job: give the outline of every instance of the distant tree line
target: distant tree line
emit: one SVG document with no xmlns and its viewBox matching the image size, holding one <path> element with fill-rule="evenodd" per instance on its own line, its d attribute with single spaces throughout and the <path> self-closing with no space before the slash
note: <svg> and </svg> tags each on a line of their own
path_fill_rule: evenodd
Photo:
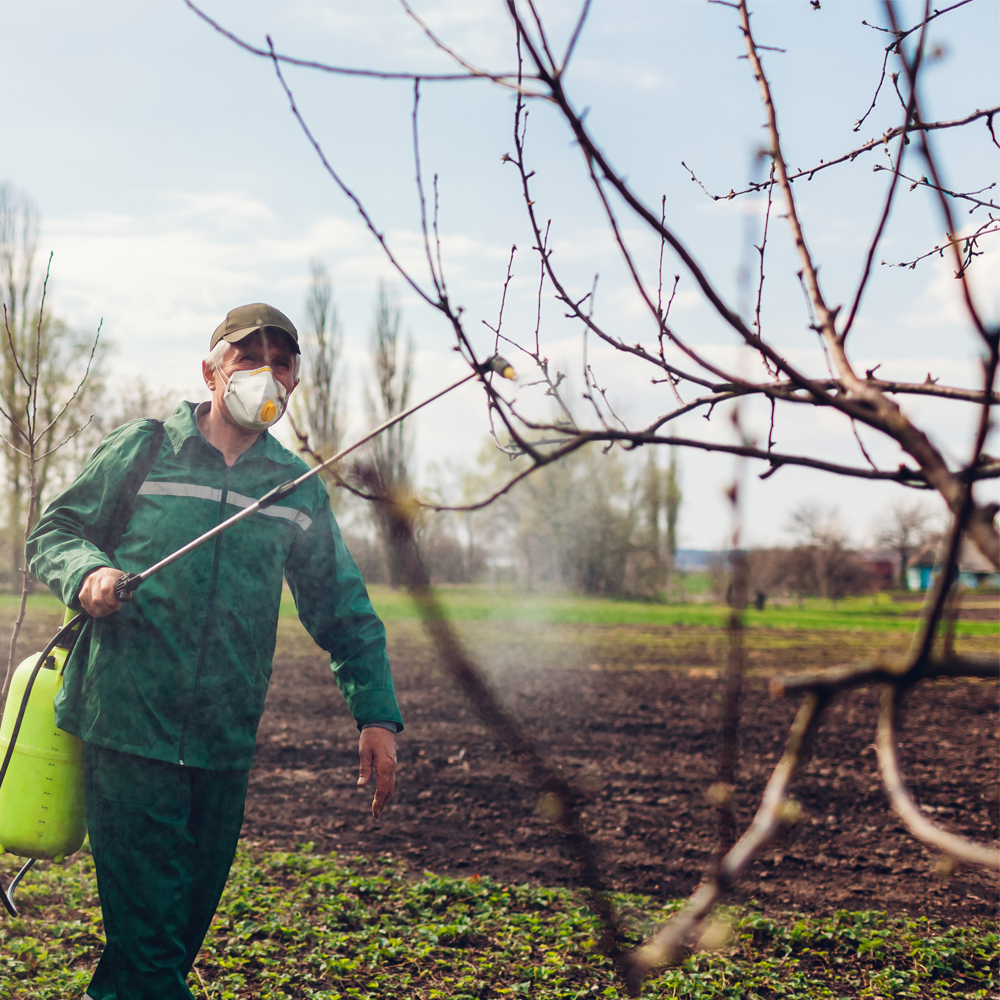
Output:
<svg viewBox="0 0 1000 1000">
<path fill-rule="evenodd" d="M 804 503 L 792 512 L 784 531 L 795 539 L 795 545 L 753 548 L 746 552 L 747 582 L 750 600 L 761 610 L 770 599 L 777 597 L 801 600 L 808 596 L 834 600 L 891 586 L 907 590 L 907 574 L 911 558 L 934 537 L 931 514 L 921 504 L 898 504 L 890 508 L 877 525 L 873 536 L 874 548 L 858 549 L 850 543 L 848 532 L 834 510 L 826 509 L 815 503 Z M 727 599 L 730 577 L 729 560 L 721 554 L 710 563 L 710 578 L 712 593 L 720 600 Z M 892 574 L 887 578 L 881 570 L 888 564 Z"/>
<path fill-rule="evenodd" d="M 669 588 L 677 544 L 677 520 L 681 501 L 676 454 L 664 470 L 651 451 L 645 467 L 635 475 L 617 451 L 605 456 L 584 448 L 561 465 L 541 471 L 483 513 L 422 513 L 416 529 L 421 550 L 434 583 L 515 582 L 527 589 L 569 589 L 589 594 L 657 596 Z M 339 331 L 328 269 L 315 260 L 306 305 L 307 322 L 303 338 L 304 366 L 293 415 L 304 452 L 315 461 L 335 453 L 343 435 L 342 372 Z M 401 336 L 401 309 L 386 286 L 380 283 L 369 338 L 370 371 L 365 384 L 365 412 L 373 426 L 412 403 L 413 341 Z M 362 502 L 357 495 L 366 493 L 366 480 L 353 462 L 329 476 L 328 485 L 338 488 L 335 504 L 348 544 L 367 581 L 398 586 L 402 578 L 393 558 L 381 505 Z M 384 492 L 399 495 L 412 491 L 415 479 L 412 428 L 404 422 L 375 440 L 361 461 Z M 466 495 L 501 486 L 523 460 L 513 462 L 487 442 L 476 471 L 464 474 Z"/>
</svg>

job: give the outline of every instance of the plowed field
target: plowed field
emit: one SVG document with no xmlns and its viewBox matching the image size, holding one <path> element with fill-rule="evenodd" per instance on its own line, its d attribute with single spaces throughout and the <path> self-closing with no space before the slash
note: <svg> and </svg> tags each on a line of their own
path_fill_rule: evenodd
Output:
<svg viewBox="0 0 1000 1000">
<path fill-rule="evenodd" d="M 376 824 L 369 815 L 370 792 L 357 791 L 356 732 L 321 655 L 295 621 L 283 619 L 274 678 L 260 730 L 243 835 L 275 846 L 310 841 L 323 849 L 393 853 L 419 869 L 572 885 L 572 874 L 551 827 L 536 813 L 534 792 L 480 722 L 474 709 L 443 675 L 417 622 L 390 622 L 390 651 L 406 729 L 399 737 L 400 771 L 393 805 Z M 714 845 L 714 812 L 704 793 L 714 779 L 720 682 L 715 671 L 726 635 L 718 630 L 672 626 L 612 626 L 463 623 L 458 627 L 469 649 L 488 671 L 501 695 L 555 763 L 591 795 L 585 818 L 601 848 L 608 879 L 614 887 L 672 898 L 688 894 L 702 878 Z M 784 843 L 756 864 L 738 892 L 771 908 L 827 913 L 840 909 L 884 909 L 964 921 L 994 913 L 998 879 L 975 870 L 950 870 L 902 830 L 882 791 L 872 748 L 879 693 L 865 690 L 846 695 L 829 710 L 808 772 L 794 790 L 806 813 Z M 998 835 L 997 683 L 949 682 L 925 686 L 910 696 L 900 752 L 914 795 L 930 815 L 954 831 L 994 844 Z M 780 751 L 797 704 L 770 698 L 766 674 L 850 661 L 867 645 L 863 636 L 843 632 L 755 635 L 743 707 L 740 784 L 736 797 L 742 826 L 747 822 Z M 878 648 L 905 650 L 906 634 L 878 635 Z M 975 640 L 977 651 L 995 648 L 995 641 Z"/>
</svg>

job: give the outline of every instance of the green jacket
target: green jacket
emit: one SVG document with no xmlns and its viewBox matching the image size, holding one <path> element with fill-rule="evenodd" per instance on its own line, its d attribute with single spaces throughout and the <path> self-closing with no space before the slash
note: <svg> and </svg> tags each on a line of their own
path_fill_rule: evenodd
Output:
<svg viewBox="0 0 1000 1000">
<path fill-rule="evenodd" d="M 215 770 L 248 769 L 271 672 L 284 572 L 301 620 L 318 645 L 331 653 L 333 674 L 357 723 L 392 721 L 402 727 L 385 646 L 385 629 L 372 608 L 365 585 L 336 525 L 325 488 L 316 476 L 285 500 L 246 519 L 147 580 L 118 613 L 88 622 L 67 662 L 63 689 L 55 701 L 59 727 L 93 744 L 149 758 Z M 308 467 L 266 432 L 231 467 L 198 430 L 192 403 L 182 403 L 167 422 L 160 452 L 135 501 L 132 517 L 113 555 L 102 551 L 111 527 L 112 511 L 130 470 L 147 457 L 153 426 L 146 420 L 131 421 L 104 439 L 77 480 L 49 505 L 28 540 L 26 552 L 31 572 L 71 608 L 80 610 L 77 594 L 88 571 L 110 564 L 138 573 Z"/>
</svg>

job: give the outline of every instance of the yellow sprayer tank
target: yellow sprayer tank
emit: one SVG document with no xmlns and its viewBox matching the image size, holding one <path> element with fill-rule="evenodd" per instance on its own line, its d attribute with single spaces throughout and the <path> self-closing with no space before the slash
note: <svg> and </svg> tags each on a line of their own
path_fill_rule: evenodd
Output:
<svg viewBox="0 0 1000 1000">
<path fill-rule="evenodd" d="M 62 684 L 62 670 L 68 650 L 56 646 L 36 677 L 9 767 L 0 790 L 0 851 L 28 858 L 61 860 L 80 849 L 86 834 L 82 741 L 56 727 L 53 700 Z M 5 755 L 27 682 L 40 654 L 34 654 L 23 661 L 14 672 L 0 728 L 0 762 Z"/>
</svg>

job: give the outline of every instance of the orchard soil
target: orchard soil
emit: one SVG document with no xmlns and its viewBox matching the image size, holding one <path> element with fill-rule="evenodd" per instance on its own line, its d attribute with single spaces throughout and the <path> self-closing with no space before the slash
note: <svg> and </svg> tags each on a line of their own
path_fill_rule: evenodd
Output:
<svg viewBox="0 0 1000 1000">
<path fill-rule="evenodd" d="M 312 842 L 318 850 L 393 854 L 415 870 L 572 886 L 573 874 L 552 828 L 536 811 L 536 794 L 440 667 L 418 622 L 389 622 L 390 653 L 405 729 L 399 737 L 399 782 L 390 807 L 377 823 L 370 816 L 371 791 L 357 790 L 357 735 L 323 658 L 296 621 L 282 619 L 272 684 L 260 730 L 242 835 L 269 847 Z M 714 849 L 715 811 L 705 795 L 714 775 L 725 632 L 718 630 L 677 627 L 459 623 L 460 635 L 503 699 L 555 765 L 590 795 L 584 818 L 600 849 L 611 886 L 666 899 L 687 896 L 702 879 Z M 783 842 L 755 864 L 736 892 L 736 901 L 755 899 L 769 911 L 889 910 L 964 924 L 995 915 L 998 877 L 970 868 L 953 868 L 905 833 L 881 788 L 873 746 L 879 691 L 861 690 L 842 696 L 827 713 L 808 771 L 793 790 L 805 813 Z M 910 694 L 901 741 L 901 760 L 915 798 L 935 820 L 954 831 L 994 845 L 998 835 L 997 683 L 963 681 L 928 684 Z M 749 822 L 768 776 L 780 755 L 798 702 L 771 698 L 767 676 L 851 660 L 865 652 L 904 652 L 908 635 L 865 637 L 847 633 L 748 633 L 750 670 L 742 706 L 740 779 L 736 797 L 741 830 Z M 968 640 L 978 652 L 997 648 L 992 638 Z"/>
</svg>

